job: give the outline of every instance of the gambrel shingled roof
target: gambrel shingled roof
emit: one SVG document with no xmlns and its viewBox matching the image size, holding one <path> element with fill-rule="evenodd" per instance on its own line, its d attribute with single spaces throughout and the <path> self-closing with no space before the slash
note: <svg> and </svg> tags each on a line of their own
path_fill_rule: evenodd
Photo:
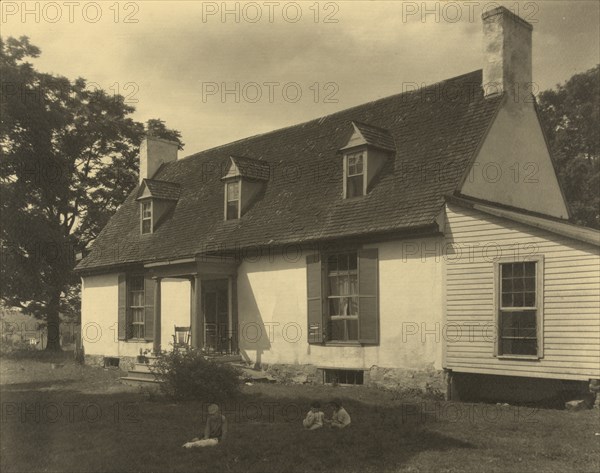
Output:
<svg viewBox="0 0 600 473">
<path fill-rule="evenodd" d="M 244 139 L 165 164 L 158 171 L 155 179 L 180 184 L 181 195 L 172 213 L 151 235 L 140 235 L 137 189 L 125 201 L 98 237 L 90 253 L 78 266 L 79 270 L 97 269 L 137 262 L 147 262 L 188 257 L 217 250 L 231 250 L 237 248 L 321 241 L 368 234 L 411 230 L 433 225 L 444 203 L 444 196 L 455 191 L 500 105 L 502 97 L 484 98 L 481 92 L 482 71 L 476 71 L 432 86 L 426 90 L 395 95 L 358 106 L 315 120 Z M 366 124 L 387 131 L 395 143 L 395 152 L 380 171 L 375 184 L 366 196 L 354 199 L 342 199 L 342 164 L 339 153 L 354 131 L 353 122 Z M 221 179 L 228 168 L 231 156 L 248 156 L 269 164 L 272 172 L 262 194 L 239 220 L 223 221 L 224 184 Z M 445 86 L 452 87 L 452 94 L 434 93 L 443 90 Z M 461 97 L 456 90 L 465 90 Z"/>
</svg>

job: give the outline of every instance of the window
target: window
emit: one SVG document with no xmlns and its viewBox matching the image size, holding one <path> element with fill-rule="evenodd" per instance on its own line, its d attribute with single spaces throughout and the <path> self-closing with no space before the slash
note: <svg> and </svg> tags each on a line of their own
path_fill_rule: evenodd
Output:
<svg viewBox="0 0 600 473">
<path fill-rule="evenodd" d="M 333 369 L 324 369 L 324 384 L 360 385 L 364 384 L 364 372 L 361 370 Z"/>
<path fill-rule="evenodd" d="M 147 234 L 152 233 L 152 201 L 146 201 L 141 203 L 141 234 Z"/>
<path fill-rule="evenodd" d="M 145 299 L 144 282 L 144 276 L 138 275 L 131 277 L 129 281 L 129 309 L 131 312 L 131 338 L 136 339 L 143 339 L 145 336 L 145 310 L 144 303 Z"/>
<path fill-rule="evenodd" d="M 240 185 L 239 181 L 234 181 L 226 183 L 226 220 L 239 219 L 240 199 Z"/>
<path fill-rule="evenodd" d="M 312 254 L 307 256 L 307 340 L 309 344 L 337 343 L 344 344 L 379 344 L 378 266 L 378 248 L 365 248 L 352 251 L 346 251 L 333 254 Z"/>
<path fill-rule="evenodd" d="M 498 318 L 499 334 L 498 355 L 514 355 L 537 356 L 539 344 L 538 337 L 538 320 L 541 315 L 540 310 L 541 296 L 537 290 L 538 272 L 541 261 L 531 261 L 527 262 L 508 262 L 499 264 L 499 307 Z"/>
<path fill-rule="evenodd" d="M 347 157 L 346 184 L 346 198 L 358 197 L 364 195 L 364 152 L 349 154 Z"/>
<path fill-rule="evenodd" d="M 330 340 L 341 341 L 358 341 L 358 276 L 357 253 L 345 253 L 329 256 L 327 261 L 329 325 Z"/>
</svg>

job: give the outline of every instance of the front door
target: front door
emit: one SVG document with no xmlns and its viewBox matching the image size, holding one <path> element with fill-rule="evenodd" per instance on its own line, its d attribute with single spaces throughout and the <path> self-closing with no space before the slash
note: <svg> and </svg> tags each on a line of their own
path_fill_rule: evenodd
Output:
<svg viewBox="0 0 600 473">
<path fill-rule="evenodd" d="M 204 346 L 208 352 L 217 353 L 225 353 L 230 352 L 228 332 L 229 321 L 228 306 L 228 287 L 227 280 L 216 280 L 212 281 L 207 281 L 203 284 L 204 294 L 203 300 L 204 310 Z"/>
</svg>

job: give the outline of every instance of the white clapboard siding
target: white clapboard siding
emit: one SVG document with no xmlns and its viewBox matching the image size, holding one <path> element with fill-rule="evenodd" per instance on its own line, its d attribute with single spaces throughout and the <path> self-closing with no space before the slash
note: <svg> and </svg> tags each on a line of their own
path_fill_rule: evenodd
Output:
<svg viewBox="0 0 600 473">
<path fill-rule="evenodd" d="M 444 259 L 446 269 L 444 345 L 445 367 L 460 372 L 531 377 L 582 380 L 600 377 L 600 256 L 598 247 L 544 230 L 450 203 L 446 213 L 446 252 Z M 498 257 L 513 257 L 515 261 L 524 261 L 528 256 L 537 257 L 541 255 L 544 259 L 543 289 L 544 295 L 542 315 L 543 325 L 543 355 L 541 359 L 514 359 L 494 356 L 496 341 L 496 309 L 494 305 L 494 259 Z"/>
</svg>

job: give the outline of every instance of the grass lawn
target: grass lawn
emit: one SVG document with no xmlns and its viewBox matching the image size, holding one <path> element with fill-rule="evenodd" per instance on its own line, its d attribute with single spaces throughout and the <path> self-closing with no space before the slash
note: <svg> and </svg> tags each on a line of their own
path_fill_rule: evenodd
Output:
<svg viewBox="0 0 600 473">
<path fill-rule="evenodd" d="M 3 357 L 0 361 L 0 392 L 2 406 L 0 468 L 2 472 L 70 471 L 75 472 L 168 471 L 239 472 L 387 471 L 490 472 L 600 472 L 600 421 L 598 409 L 573 412 L 506 406 L 428 401 L 412 398 L 400 398 L 392 393 L 361 387 L 337 387 L 259 384 L 244 387 L 240 398 L 222 406 L 231 426 L 228 440 L 218 447 L 186 450 L 181 445 L 202 432 L 205 407 L 201 402 L 170 402 L 121 384 L 118 379 L 122 372 L 65 362 L 63 367 L 52 369 L 51 359 L 9 361 Z M 346 431 L 303 431 L 301 421 L 312 400 L 326 401 L 333 397 L 341 397 L 352 418 L 352 425 Z"/>
</svg>

